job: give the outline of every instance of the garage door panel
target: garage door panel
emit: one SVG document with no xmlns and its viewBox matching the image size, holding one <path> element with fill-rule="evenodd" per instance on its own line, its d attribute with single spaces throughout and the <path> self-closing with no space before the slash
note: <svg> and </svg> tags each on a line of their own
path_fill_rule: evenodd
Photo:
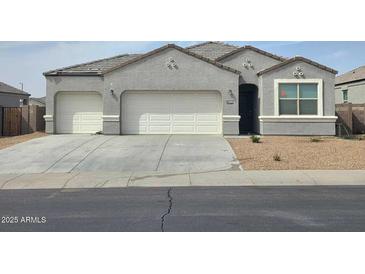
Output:
<svg viewBox="0 0 365 274">
<path fill-rule="evenodd" d="M 216 92 L 202 92 L 196 91 L 182 92 L 170 91 L 162 92 L 150 91 L 140 92 L 127 92 L 123 94 L 122 101 L 122 133 L 127 134 L 221 134 L 222 117 L 221 108 L 221 96 Z"/>
<path fill-rule="evenodd" d="M 102 117 L 103 113 L 102 108 L 102 98 L 97 92 L 60 92 L 56 98 L 56 133 L 94 133 L 102 130 Z"/>
<path fill-rule="evenodd" d="M 171 115 L 169 114 L 150 114 L 150 122 L 154 122 L 157 121 L 155 122 L 165 121 L 170 123 L 171 119 Z"/>
</svg>

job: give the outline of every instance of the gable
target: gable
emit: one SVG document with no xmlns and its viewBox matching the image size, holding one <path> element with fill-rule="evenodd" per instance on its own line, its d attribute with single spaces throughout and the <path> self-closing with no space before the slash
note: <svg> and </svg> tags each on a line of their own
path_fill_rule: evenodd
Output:
<svg viewBox="0 0 365 274">
<path fill-rule="evenodd" d="M 313 67 L 315 67 L 320 70 L 326 71 L 335 75 L 336 73 L 337 75 L 337 71 L 333 69 L 326 66 L 320 64 L 311 60 L 300 56 L 296 56 L 296 57 L 289 59 L 283 62 L 263 70 L 258 72 L 258 75 L 262 75 L 270 72 L 280 70 L 288 66 L 290 66 L 294 63 L 300 62 L 305 63 L 312 66 Z"/>
<path fill-rule="evenodd" d="M 237 88 L 239 74 L 237 74 L 206 62 L 173 48 L 169 48 L 146 58 L 138 61 L 110 72 L 104 76 L 105 83 L 112 83 L 114 90 L 124 91 L 125 90 L 222 90 L 233 89 Z"/>
<path fill-rule="evenodd" d="M 103 74 L 109 73 L 113 71 L 133 64 L 140 63 L 147 59 L 149 59 L 161 53 L 170 49 L 173 49 L 180 52 L 185 55 L 209 64 L 219 68 L 220 69 L 228 71 L 232 73 L 239 74 L 240 74 L 240 71 L 234 69 L 212 60 L 196 54 L 177 46 L 173 44 L 169 44 L 167 45 L 149 52 L 122 64 L 111 69 L 104 72 L 106 73 Z"/>
<path fill-rule="evenodd" d="M 241 50 L 232 55 L 228 56 L 220 61 L 223 64 L 233 68 L 241 71 L 241 77 L 242 75 L 241 83 L 245 83 L 258 84 L 258 77 L 257 73 L 262 70 L 280 63 L 282 62 L 271 57 L 249 49 L 244 49 L 246 50 Z"/>
</svg>

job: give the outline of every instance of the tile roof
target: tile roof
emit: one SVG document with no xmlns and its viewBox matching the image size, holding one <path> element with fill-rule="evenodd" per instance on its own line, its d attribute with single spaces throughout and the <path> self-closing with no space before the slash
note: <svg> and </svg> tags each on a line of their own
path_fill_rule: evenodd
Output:
<svg viewBox="0 0 365 274">
<path fill-rule="evenodd" d="M 80 64 L 69 66 L 54 70 L 48 71 L 42 74 L 46 75 L 44 76 L 51 75 L 75 75 L 73 74 L 82 75 L 102 75 L 106 71 L 121 64 L 131 60 L 141 55 L 139 54 L 122 54 L 124 55 L 119 55 L 107 58 L 97 60 Z"/>
<path fill-rule="evenodd" d="M 151 51 L 145 54 L 139 56 L 130 60 L 110 69 L 105 71 L 104 73 L 107 73 L 112 71 L 126 66 L 146 58 L 158 53 L 164 50 L 169 48 L 173 48 L 186 54 L 216 66 L 222 69 L 238 74 L 242 73 L 241 72 L 235 69 L 229 67 L 210 59 L 194 53 L 187 49 L 185 49 L 174 44 L 168 44 L 166 45 L 161 47 L 157 49 Z"/>
<path fill-rule="evenodd" d="M 38 97 L 40 98 L 33 97 L 29 98 L 35 101 L 39 102 L 43 104 L 45 104 L 45 101 L 46 97 L 45 96 L 43 97 Z"/>
<path fill-rule="evenodd" d="M 210 59 L 215 60 L 218 58 L 231 52 L 238 49 L 238 47 L 233 45 L 226 44 L 222 42 L 205 42 L 199 44 L 188 47 L 186 49 L 194 53 Z"/>
<path fill-rule="evenodd" d="M 1 82 L 0 83 L 0 93 L 5 93 L 18 94 L 30 96 L 30 94 L 26 92 L 9 85 L 5 83 Z"/>
<path fill-rule="evenodd" d="M 221 56 L 216 59 L 216 61 L 220 61 L 226 58 L 244 50 L 246 50 L 248 49 L 256 52 L 261 54 L 272 58 L 280 61 L 284 61 L 288 59 L 287 58 L 273 54 L 249 45 L 247 45 L 236 49 Z"/>
<path fill-rule="evenodd" d="M 257 74 L 260 75 L 264 74 L 267 72 L 280 68 L 289 64 L 297 61 L 301 61 L 312 65 L 324 70 L 328 71 L 334 74 L 337 74 L 337 71 L 333 69 L 326 66 L 320 64 L 309 59 L 299 56 L 295 56 L 295 57 L 288 59 L 281 63 L 277 64 L 273 66 L 258 72 Z"/>
<path fill-rule="evenodd" d="M 358 81 L 365 80 L 365 65 L 360 67 L 359 67 L 341 75 L 337 76 L 335 80 L 335 85 L 338 85 L 346 83 Z"/>
</svg>

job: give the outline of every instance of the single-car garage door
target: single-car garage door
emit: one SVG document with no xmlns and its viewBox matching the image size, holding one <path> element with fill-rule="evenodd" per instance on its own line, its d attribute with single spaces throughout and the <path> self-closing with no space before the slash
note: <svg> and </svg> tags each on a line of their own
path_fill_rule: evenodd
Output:
<svg viewBox="0 0 365 274">
<path fill-rule="evenodd" d="M 222 134 L 222 100 L 220 94 L 215 91 L 185 91 L 181 92 L 173 91 L 125 91 L 122 96 L 122 117 L 121 121 L 122 125 L 122 134 Z"/>
<path fill-rule="evenodd" d="M 102 113 L 103 115 L 102 99 L 101 95 L 96 92 L 60 92 L 56 98 L 56 133 L 95 133 L 102 130 Z"/>
</svg>

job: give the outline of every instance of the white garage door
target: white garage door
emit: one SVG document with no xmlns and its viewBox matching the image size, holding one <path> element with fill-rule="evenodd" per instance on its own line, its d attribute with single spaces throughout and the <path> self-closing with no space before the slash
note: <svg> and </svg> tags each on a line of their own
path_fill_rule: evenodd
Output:
<svg viewBox="0 0 365 274">
<path fill-rule="evenodd" d="M 95 92 L 60 92 L 56 98 L 56 133 L 94 133 L 102 130 L 102 116 L 103 112 L 102 107 L 102 96 Z"/>
<path fill-rule="evenodd" d="M 122 97 L 122 134 L 222 134 L 222 108 L 221 97 L 218 92 L 202 91 L 191 92 L 161 91 L 126 91 Z"/>
</svg>

